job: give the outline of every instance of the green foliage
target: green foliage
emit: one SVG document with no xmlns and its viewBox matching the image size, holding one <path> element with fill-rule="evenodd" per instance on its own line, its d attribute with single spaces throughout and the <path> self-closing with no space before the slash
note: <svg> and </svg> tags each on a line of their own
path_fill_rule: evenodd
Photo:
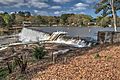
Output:
<svg viewBox="0 0 120 80">
<path fill-rule="evenodd" d="M 61 20 L 61 22 L 64 26 L 66 22 L 67 23 L 68 16 L 69 17 L 73 15 L 75 14 L 62 14 L 60 18 Z"/>
<path fill-rule="evenodd" d="M 8 69 L 6 68 L 0 68 L 0 80 L 5 80 L 5 79 L 9 73 L 8 74 Z"/>
<path fill-rule="evenodd" d="M 11 25 L 12 21 L 11 16 L 8 14 L 4 14 L 3 18 L 8 28 L 9 27 L 12 25 L 12 23 Z"/>
<path fill-rule="evenodd" d="M 104 27 L 108 27 L 111 23 L 111 18 L 107 16 L 105 17 L 100 16 L 96 18 L 96 22 L 98 26 Z"/>
<path fill-rule="evenodd" d="M 14 13 L 10 15 L 11 17 L 11 24 L 15 24 L 16 14 Z"/>
<path fill-rule="evenodd" d="M 33 49 L 33 54 L 34 58 L 38 60 L 43 58 L 46 54 L 46 52 L 44 48 L 45 47 L 37 47 Z"/>
<path fill-rule="evenodd" d="M 9 64 L 7 64 L 7 67 L 0 68 L 0 80 L 5 80 L 6 77 L 10 74 L 10 70 L 13 71 L 16 67 L 17 65 L 14 61 L 14 59 L 12 63 L 9 62 Z M 8 67 L 9 65 L 9 69 Z"/>
<path fill-rule="evenodd" d="M 5 27 L 6 25 L 5 21 L 4 20 L 2 14 L 0 17 L 0 25 L 1 27 Z"/>
<path fill-rule="evenodd" d="M 112 0 L 102 0 L 98 2 L 95 7 L 96 10 L 95 13 L 98 13 L 102 11 L 102 15 L 105 16 L 110 15 L 108 14 L 112 14 L 111 1 Z M 114 7 L 115 11 L 116 11 L 120 9 L 120 0 L 114 0 L 114 5 L 115 9 Z"/>
<path fill-rule="evenodd" d="M 72 15 L 68 17 L 65 21 L 67 21 L 65 23 L 70 25 L 71 26 L 88 26 L 88 23 L 92 21 L 93 18 L 91 16 L 83 14 L 74 14 L 76 15 Z M 66 13 L 66 15 L 67 15 L 67 14 Z"/>
<path fill-rule="evenodd" d="M 58 25 L 63 26 L 69 25 L 70 26 L 88 26 L 88 23 L 92 21 L 93 18 L 91 16 L 83 14 L 63 14 L 60 16 L 48 16 L 34 15 L 35 16 L 31 15 L 31 13 L 27 11 L 23 12 L 24 11 L 19 11 L 17 14 L 16 12 L 11 14 L 7 13 L 8 12 L 2 13 L 0 14 L 1 18 L 1 23 L 0 25 L 3 27 L 7 26 L 7 28 L 10 27 L 12 27 L 12 25 L 21 26 L 24 20 L 25 21 L 31 21 L 33 24 L 33 26 L 38 26 L 42 25 L 51 26 L 53 25 L 56 26 Z"/>
</svg>

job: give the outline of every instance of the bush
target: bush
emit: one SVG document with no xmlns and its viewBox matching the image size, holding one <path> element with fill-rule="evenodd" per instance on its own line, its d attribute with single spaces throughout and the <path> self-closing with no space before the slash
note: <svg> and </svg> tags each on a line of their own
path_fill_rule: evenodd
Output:
<svg viewBox="0 0 120 80">
<path fill-rule="evenodd" d="M 33 55 L 37 60 L 41 59 L 46 55 L 46 51 L 45 51 L 44 47 L 37 47 L 33 49 Z"/>
</svg>

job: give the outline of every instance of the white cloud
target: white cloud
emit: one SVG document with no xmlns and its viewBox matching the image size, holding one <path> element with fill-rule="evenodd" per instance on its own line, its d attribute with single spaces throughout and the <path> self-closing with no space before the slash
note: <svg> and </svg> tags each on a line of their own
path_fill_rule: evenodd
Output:
<svg viewBox="0 0 120 80">
<path fill-rule="evenodd" d="M 70 0 L 52 0 L 55 2 L 60 3 L 64 3 L 72 1 Z"/>
<path fill-rule="evenodd" d="M 0 11 L 0 13 L 4 13 L 4 11 Z"/>
<path fill-rule="evenodd" d="M 10 12 L 10 14 L 14 14 L 16 12 Z"/>
<path fill-rule="evenodd" d="M 80 14 L 87 14 L 84 12 L 80 12 Z"/>
<path fill-rule="evenodd" d="M 34 10 L 34 13 L 38 15 L 48 15 L 50 14 L 46 11 L 44 11 Z"/>
<path fill-rule="evenodd" d="M 50 9 L 61 9 L 63 7 L 59 6 L 54 6 L 50 7 Z"/>
<path fill-rule="evenodd" d="M 95 0 L 85 0 L 87 4 L 88 3 L 93 3 L 97 1 Z"/>
<path fill-rule="evenodd" d="M 8 5 L 6 4 L 15 3 L 23 3 L 25 1 L 23 0 L 0 0 L 0 3 L 4 4 Z"/>
<path fill-rule="evenodd" d="M 19 7 L 24 6 L 28 6 L 28 4 L 26 3 L 20 3 L 16 4 L 10 7 Z"/>
<path fill-rule="evenodd" d="M 80 11 L 79 14 L 87 14 L 85 12 L 81 12 L 81 10 L 84 10 L 88 7 L 90 6 L 87 4 L 82 3 L 78 3 L 76 4 L 72 7 L 68 9 L 59 11 L 55 11 L 54 13 L 55 15 L 68 14 L 72 13 L 76 14 L 76 11 Z"/>
<path fill-rule="evenodd" d="M 61 14 L 61 12 L 59 11 L 55 11 L 54 14 L 57 15 Z"/>
<path fill-rule="evenodd" d="M 75 3 L 75 7 L 86 7 L 90 5 L 82 3 L 77 3 L 76 5 Z"/>
<path fill-rule="evenodd" d="M 36 13 L 40 12 L 38 10 L 34 10 L 35 14 Z"/>
<path fill-rule="evenodd" d="M 39 0 L 31 0 L 27 3 L 30 5 L 37 8 L 43 8 L 48 7 L 50 6 L 46 3 L 42 2 Z"/>
<path fill-rule="evenodd" d="M 73 6 L 75 7 L 71 7 L 75 10 L 84 10 L 90 5 L 82 3 L 78 3 Z"/>
<path fill-rule="evenodd" d="M 54 13 L 55 15 L 68 14 L 74 13 L 74 14 L 76 13 L 71 10 L 63 10 L 61 11 L 55 11 Z"/>
<path fill-rule="evenodd" d="M 32 7 L 36 7 L 36 8 L 46 8 L 46 7 L 49 7 L 49 5 L 47 3 L 44 2 L 45 0 L 29 0 L 26 3 L 25 0 L 0 0 L 0 3 L 6 5 L 5 7 L 8 7 L 9 8 L 9 7 L 21 7 L 21 6 L 27 6 L 27 7 L 31 7 L 32 6 Z M 12 5 L 11 4 L 12 4 Z M 11 6 L 10 5 L 11 5 Z"/>
</svg>

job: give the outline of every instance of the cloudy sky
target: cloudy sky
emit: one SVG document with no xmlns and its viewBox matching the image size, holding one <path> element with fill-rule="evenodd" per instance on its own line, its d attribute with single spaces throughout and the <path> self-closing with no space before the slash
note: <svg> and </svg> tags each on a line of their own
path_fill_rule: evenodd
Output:
<svg viewBox="0 0 120 80">
<path fill-rule="evenodd" d="M 16 12 L 19 11 L 30 11 L 32 14 L 37 15 L 53 15 L 57 16 L 62 14 L 65 13 L 73 13 L 78 14 L 76 13 L 81 14 L 79 13 L 85 14 L 92 15 L 90 16 L 96 17 L 96 16 L 101 14 L 96 14 L 94 13 L 95 9 L 94 11 L 93 7 L 98 0 L 0 0 L 0 12 L 1 12 L 5 11 L 10 13 L 16 11 Z"/>
</svg>

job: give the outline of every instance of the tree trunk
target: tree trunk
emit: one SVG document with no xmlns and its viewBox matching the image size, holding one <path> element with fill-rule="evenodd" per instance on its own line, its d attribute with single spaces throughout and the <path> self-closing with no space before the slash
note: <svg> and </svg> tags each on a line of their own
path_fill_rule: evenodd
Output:
<svg viewBox="0 0 120 80">
<path fill-rule="evenodd" d="M 113 22 L 114 26 L 114 30 L 117 31 L 117 18 L 115 9 L 114 4 L 114 0 L 110 0 L 112 1 L 110 2 L 112 10 L 113 20 L 114 24 Z"/>
</svg>

